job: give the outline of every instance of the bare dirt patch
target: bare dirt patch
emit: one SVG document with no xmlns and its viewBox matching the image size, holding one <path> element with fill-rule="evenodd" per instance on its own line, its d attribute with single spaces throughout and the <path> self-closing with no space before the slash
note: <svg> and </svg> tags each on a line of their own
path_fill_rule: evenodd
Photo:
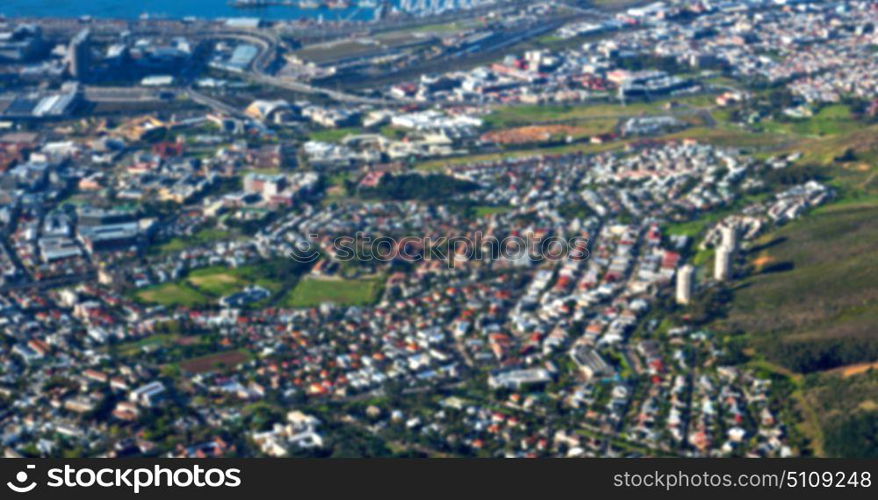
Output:
<svg viewBox="0 0 878 500">
<path fill-rule="evenodd" d="M 180 368 L 189 373 L 203 373 L 227 367 L 233 367 L 248 360 L 249 356 L 245 353 L 240 351 L 227 351 L 188 360 L 180 363 Z"/>
</svg>

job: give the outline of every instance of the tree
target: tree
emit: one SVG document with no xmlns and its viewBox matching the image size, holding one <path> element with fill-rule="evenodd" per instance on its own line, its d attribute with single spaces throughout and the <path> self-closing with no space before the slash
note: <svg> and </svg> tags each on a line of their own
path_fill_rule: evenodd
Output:
<svg viewBox="0 0 878 500">
<path fill-rule="evenodd" d="M 427 175 L 413 174 L 404 174 L 400 175 L 385 175 L 377 186 L 360 188 L 359 192 L 362 197 L 397 200 L 407 200 L 411 199 L 426 200 L 447 199 L 456 194 L 469 192 L 480 188 L 477 184 L 442 174 L 431 174 Z"/>
<path fill-rule="evenodd" d="M 825 449 L 831 456 L 847 458 L 878 458 L 878 412 L 867 412 L 857 414 L 830 426 L 825 433 Z"/>
</svg>

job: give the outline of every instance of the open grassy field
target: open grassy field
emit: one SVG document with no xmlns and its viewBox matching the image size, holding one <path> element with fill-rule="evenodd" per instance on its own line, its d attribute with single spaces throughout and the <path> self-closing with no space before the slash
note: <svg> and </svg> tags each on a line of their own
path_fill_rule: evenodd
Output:
<svg viewBox="0 0 878 500">
<path fill-rule="evenodd" d="M 217 270 L 213 268 L 207 268 L 194 271 L 189 276 L 187 281 L 199 289 L 214 295 L 225 295 L 239 291 L 247 284 L 246 280 L 236 273 L 227 271 L 226 269 Z"/>
<path fill-rule="evenodd" d="M 374 303 L 380 295 L 384 281 L 382 276 L 377 278 L 345 279 L 329 279 L 307 278 L 302 280 L 283 300 L 284 305 L 291 307 L 314 307 L 326 302 L 330 302 L 340 305 L 364 305 Z"/>
<path fill-rule="evenodd" d="M 849 149 L 855 154 L 856 160 L 853 165 L 845 166 L 845 168 L 852 168 L 861 165 L 873 165 L 878 162 L 878 125 L 873 125 L 853 122 L 858 125 L 846 133 L 840 133 L 823 137 L 799 138 L 795 141 L 791 141 L 788 145 L 789 151 L 801 151 L 804 155 L 800 163 L 815 164 L 837 166 L 835 159 Z"/>
<path fill-rule="evenodd" d="M 176 282 L 158 285 L 134 292 L 137 299 L 143 302 L 172 306 L 184 306 L 191 307 L 207 305 L 224 296 L 239 292 L 248 286 L 257 285 L 267 289 L 277 296 L 292 288 L 302 270 L 285 261 L 259 263 L 235 268 L 219 265 L 193 270 L 184 278 Z"/>
<path fill-rule="evenodd" d="M 786 121 L 772 121 L 766 122 L 761 126 L 764 130 L 769 132 L 812 137 L 828 136 L 847 133 L 857 130 L 861 125 L 853 121 L 849 106 L 837 104 L 821 108 L 814 116 L 804 119 L 798 119 Z"/>
<path fill-rule="evenodd" d="M 214 296 L 223 296 L 238 292 L 251 285 L 258 285 L 277 292 L 281 286 L 281 282 L 262 273 L 258 264 L 236 268 L 231 268 L 224 266 L 213 266 L 192 271 L 185 280 L 199 290 Z"/>
<path fill-rule="evenodd" d="M 363 133 L 363 129 L 356 127 L 345 127 L 347 128 L 327 129 L 317 130 L 310 133 L 309 136 L 309 140 L 324 142 L 338 142 L 348 135 L 357 135 Z"/>
<path fill-rule="evenodd" d="M 278 276 L 273 276 L 259 264 L 254 264 L 235 268 L 231 268 L 224 266 L 214 266 L 193 271 L 187 278 L 188 282 L 205 292 L 217 296 L 227 295 L 238 292 L 249 286 L 256 285 L 261 286 L 273 292 L 279 292 L 282 288 L 282 279 Z"/>
<path fill-rule="evenodd" d="M 697 95 L 670 99 L 665 99 L 648 102 L 638 101 L 623 105 L 616 103 L 608 103 L 572 105 L 521 105 L 500 107 L 485 117 L 486 124 L 494 128 L 532 125 L 536 123 L 578 121 L 627 117 L 632 116 L 666 114 L 670 112 L 664 107 L 671 101 L 693 107 L 708 107 L 712 106 L 713 97 L 709 95 Z"/>
<path fill-rule="evenodd" d="M 161 253 L 169 253 L 181 251 L 191 247 L 231 238 L 233 237 L 232 233 L 219 229 L 209 228 L 199 231 L 190 237 L 176 237 L 157 247 L 157 250 Z"/>
<path fill-rule="evenodd" d="M 143 348 L 168 346 L 176 342 L 182 338 L 179 334 L 156 334 L 138 340 L 119 344 L 114 347 L 119 356 L 133 356 L 139 354 Z"/>
<path fill-rule="evenodd" d="M 764 150 L 772 150 L 782 149 L 789 146 L 793 140 L 781 134 L 752 132 L 733 125 L 721 124 L 715 127 L 695 127 L 664 136 L 663 139 L 692 139 L 722 147 L 728 147 L 744 149 L 752 152 Z"/>
<path fill-rule="evenodd" d="M 652 110 L 652 108 L 632 104 L 629 108 L 616 105 L 581 105 L 577 106 L 553 105 L 525 105 L 501 107 L 485 117 L 485 123 L 492 128 L 498 129 L 521 126 L 527 126 L 539 123 L 587 120 L 602 118 L 616 118 L 628 115 L 634 115 Z"/>
<path fill-rule="evenodd" d="M 513 207 L 505 206 L 477 206 L 473 208 L 473 213 L 475 217 L 486 217 L 495 214 L 501 214 L 510 211 Z"/>
<path fill-rule="evenodd" d="M 211 298 L 186 283 L 166 283 L 146 288 L 137 292 L 135 297 L 144 302 L 162 305 L 169 307 L 178 306 L 192 307 L 203 306 L 211 302 Z"/>
</svg>

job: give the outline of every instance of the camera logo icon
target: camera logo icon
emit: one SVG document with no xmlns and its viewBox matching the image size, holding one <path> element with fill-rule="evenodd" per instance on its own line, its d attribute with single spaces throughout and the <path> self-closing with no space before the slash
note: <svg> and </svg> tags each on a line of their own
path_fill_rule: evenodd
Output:
<svg viewBox="0 0 878 500">
<path fill-rule="evenodd" d="M 6 484 L 11 490 L 17 493 L 26 493 L 31 491 L 38 486 L 36 482 L 32 481 L 28 484 L 24 484 L 29 480 L 28 472 L 23 470 L 18 472 L 15 477 L 15 482 L 10 481 Z M 36 466 L 32 464 L 25 465 L 27 470 L 36 469 Z"/>
</svg>

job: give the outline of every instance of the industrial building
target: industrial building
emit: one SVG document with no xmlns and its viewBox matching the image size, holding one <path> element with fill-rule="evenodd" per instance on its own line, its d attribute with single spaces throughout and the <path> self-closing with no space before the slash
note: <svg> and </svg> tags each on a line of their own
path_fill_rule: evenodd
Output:
<svg viewBox="0 0 878 500">
<path fill-rule="evenodd" d="M 48 45 L 43 38 L 41 29 L 39 26 L 27 24 L 28 25 L 20 25 L 11 31 L 0 32 L 0 62 L 7 62 L 18 63 L 31 61 L 37 58 L 46 52 Z"/>
<path fill-rule="evenodd" d="M 83 94 L 78 84 L 72 83 L 63 86 L 60 92 L 46 93 L 27 93 L 16 96 L 11 100 L 0 104 L 0 117 L 11 119 L 31 120 L 46 119 L 58 119 L 70 117 L 83 102 Z"/>
<path fill-rule="evenodd" d="M 258 47 L 248 44 L 240 44 L 235 47 L 229 55 L 221 54 L 217 55 L 214 60 L 210 62 L 210 66 L 214 68 L 239 73 L 246 71 L 259 53 Z"/>
</svg>

